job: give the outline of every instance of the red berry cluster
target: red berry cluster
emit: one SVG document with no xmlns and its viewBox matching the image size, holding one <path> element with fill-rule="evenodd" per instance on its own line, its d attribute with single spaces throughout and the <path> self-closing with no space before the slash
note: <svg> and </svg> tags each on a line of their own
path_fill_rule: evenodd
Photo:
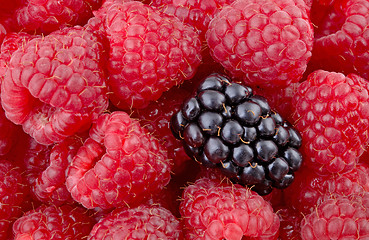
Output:
<svg viewBox="0 0 369 240">
<path fill-rule="evenodd" d="M 369 0 L 96 0 L 0 0 L 0 240 L 134 239 L 281 240 L 369 239 L 369 103 Z M 196 163 L 187 154 L 197 150 L 186 147 L 173 135 L 170 127 L 172 116 L 183 109 L 191 116 L 191 111 L 213 105 L 212 101 L 199 107 L 190 105 L 187 99 L 194 94 L 203 78 L 222 74 L 260 97 L 274 115 L 273 123 L 279 116 L 300 133 L 302 166 L 290 176 L 292 184 L 285 189 L 275 189 L 266 196 L 260 196 L 254 187 L 235 184 L 229 173 L 239 174 L 240 169 L 232 166 L 232 159 L 222 160 L 218 169 Z M 220 123 L 227 122 L 235 109 L 230 106 L 221 105 Z M 227 129 L 232 138 L 242 139 L 235 129 Z M 185 133 L 196 140 L 196 133 L 189 130 Z M 214 133 L 221 132 L 222 124 Z M 269 116 L 256 116 L 260 120 Z"/>
</svg>

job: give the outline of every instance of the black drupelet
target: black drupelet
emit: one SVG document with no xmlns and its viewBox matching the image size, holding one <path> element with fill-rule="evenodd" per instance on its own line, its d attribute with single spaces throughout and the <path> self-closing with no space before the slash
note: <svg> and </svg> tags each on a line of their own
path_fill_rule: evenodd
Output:
<svg viewBox="0 0 369 240">
<path fill-rule="evenodd" d="M 181 110 L 174 115 L 171 120 L 171 129 L 176 138 L 183 140 L 184 148 L 189 156 L 207 167 L 215 167 L 220 168 L 222 172 L 234 182 L 239 184 L 251 186 L 253 190 L 262 195 L 268 194 L 272 191 L 273 187 L 283 189 L 290 185 L 294 179 L 294 172 L 298 170 L 302 163 L 302 157 L 298 149 L 301 144 L 301 135 L 277 113 L 271 109 L 265 98 L 253 94 L 252 88 L 231 82 L 227 76 L 219 74 L 211 74 L 200 84 L 195 95 L 184 102 Z"/>
</svg>

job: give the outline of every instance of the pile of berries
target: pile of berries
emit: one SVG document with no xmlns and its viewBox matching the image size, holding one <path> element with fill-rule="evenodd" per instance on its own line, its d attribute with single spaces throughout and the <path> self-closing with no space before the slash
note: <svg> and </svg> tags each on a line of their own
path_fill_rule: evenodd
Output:
<svg viewBox="0 0 369 240">
<path fill-rule="evenodd" d="M 242 240 L 248 239 L 269 240 L 298 240 L 369 239 L 369 64 L 369 0 L 41 0 L 0 1 L 0 240 L 105 239 Z"/>
</svg>

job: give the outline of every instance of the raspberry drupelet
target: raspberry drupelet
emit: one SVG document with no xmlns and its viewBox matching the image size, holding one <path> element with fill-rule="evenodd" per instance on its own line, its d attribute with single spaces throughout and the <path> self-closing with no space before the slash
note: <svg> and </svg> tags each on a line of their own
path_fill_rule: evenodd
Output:
<svg viewBox="0 0 369 240">
<path fill-rule="evenodd" d="M 162 95 L 156 102 L 151 102 L 145 109 L 134 109 L 131 116 L 140 120 L 140 124 L 146 129 L 160 140 L 168 153 L 168 158 L 172 159 L 174 164 L 172 170 L 174 174 L 183 172 L 186 169 L 182 166 L 190 159 L 183 149 L 182 142 L 174 137 L 170 128 L 170 120 L 173 114 L 180 109 L 185 98 L 186 98 L 190 95 L 189 91 L 183 88 L 173 87 Z"/>
<path fill-rule="evenodd" d="M 44 34 L 48 34 L 54 31 L 67 27 L 85 24 L 92 15 L 92 11 L 98 9 L 101 5 L 102 0 L 77 0 L 71 1 L 63 0 L 59 1 L 55 0 L 35 1 L 31 0 L 25 0 L 17 9 L 14 14 L 17 23 L 24 32 Z"/>
<path fill-rule="evenodd" d="M 292 206 L 304 214 L 310 213 L 316 205 L 324 201 L 327 196 L 342 195 L 346 196 L 354 194 L 358 194 L 369 191 L 369 169 L 368 164 L 362 163 L 358 163 L 354 169 L 346 173 L 323 176 L 318 174 L 310 169 L 306 168 L 301 169 L 301 174 L 296 176 L 295 180 L 288 189 L 284 190 L 285 200 L 285 204 Z"/>
<path fill-rule="evenodd" d="M 104 71 L 104 49 L 100 39 L 91 32 L 81 27 L 73 27 L 57 31 L 45 37 L 38 37 L 27 42 L 24 47 L 18 49 L 13 53 L 7 69 L 5 78 L 1 86 L 1 101 L 7 118 L 14 123 L 22 126 L 24 131 L 41 143 L 46 145 L 61 141 L 77 132 L 88 128 L 92 120 L 107 108 L 108 102 Z"/>
<path fill-rule="evenodd" d="M 234 76 L 243 79 L 248 85 L 255 86 L 255 85 L 270 88 L 275 88 L 286 87 L 291 83 L 299 81 L 307 67 L 307 64 L 310 58 L 313 44 L 313 28 L 309 16 L 309 9 L 305 2 L 301 0 L 239 0 L 223 8 L 213 19 L 210 23 L 206 34 L 206 38 L 212 57 Z"/>
<path fill-rule="evenodd" d="M 241 186 L 206 178 L 202 178 L 197 180 L 194 184 L 188 186 L 184 191 L 180 207 L 180 210 L 184 226 L 185 239 L 203 239 L 216 240 L 221 239 L 234 240 L 238 240 L 249 237 L 255 239 L 277 239 L 280 222 L 278 217 L 273 211 L 271 205 L 260 196 L 249 189 Z"/>
<path fill-rule="evenodd" d="M 368 144 L 369 138 L 369 86 L 367 81 L 358 75 L 350 74 L 346 76 L 340 73 L 317 70 L 309 75 L 306 81 L 302 82 L 298 87 L 292 100 L 295 107 L 293 115 L 294 125 L 301 133 L 303 143 L 301 148 L 301 152 L 306 160 L 306 166 L 322 174 L 329 175 L 333 173 L 341 173 L 350 171 L 354 168 L 360 156 Z"/>
<path fill-rule="evenodd" d="M 180 223 L 173 215 L 170 211 L 162 207 L 154 205 L 141 205 L 137 207 L 126 209 L 127 208 L 120 209 L 116 209 L 97 223 L 92 230 L 87 240 L 99 240 L 122 239 L 140 240 L 145 239 L 155 239 L 178 240 L 182 240 L 182 229 Z"/>
<path fill-rule="evenodd" d="M 101 31 L 107 36 L 109 43 L 109 58 L 108 65 L 109 75 L 108 84 L 112 93 L 109 100 L 120 109 L 141 108 L 146 107 L 150 101 L 155 101 L 166 91 L 172 87 L 180 84 L 185 80 L 193 77 L 201 60 L 201 43 L 198 35 L 192 27 L 184 24 L 175 17 L 163 14 L 158 10 L 150 6 L 137 1 L 119 2 L 107 1 L 99 10 L 94 13 L 96 17 L 89 21 L 89 27 Z"/>
<path fill-rule="evenodd" d="M 105 209 L 121 206 L 136 206 L 148 198 L 153 193 L 160 191 L 170 181 L 170 171 L 172 163 L 167 157 L 167 153 L 157 140 L 143 129 L 137 120 L 131 119 L 127 113 L 118 111 L 108 114 L 102 114 L 96 121 L 90 130 L 90 137 L 86 140 L 73 159 L 68 171 L 68 176 L 66 182 L 67 188 L 71 193 L 73 198 L 87 208 L 99 207 Z"/>
<path fill-rule="evenodd" d="M 65 205 L 58 207 L 54 205 L 46 206 L 48 205 L 42 205 L 36 209 L 27 212 L 15 222 L 13 226 L 14 240 L 32 239 L 43 240 L 59 239 L 68 240 L 83 240 L 87 237 L 95 223 L 94 219 L 88 215 L 87 210 L 79 206 Z"/>
<path fill-rule="evenodd" d="M 321 69 L 329 71 L 341 72 L 345 74 L 355 73 L 366 79 L 369 77 L 369 67 L 368 65 L 369 57 L 367 44 L 369 40 L 367 25 L 369 24 L 369 1 L 365 0 L 345 0 L 343 1 L 328 1 L 330 6 L 324 6 L 324 1 L 315 1 L 318 2 L 312 12 L 316 14 L 322 14 L 322 17 L 312 15 L 312 21 L 315 21 L 316 29 L 314 44 L 313 55 L 311 63 L 313 69 Z M 323 9 L 327 10 L 323 13 L 321 13 Z"/>
<path fill-rule="evenodd" d="M 151 4 L 159 9 L 166 14 L 170 15 L 175 16 L 180 20 L 185 23 L 194 27 L 199 33 L 202 41 L 205 41 L 205 34 L 208 28 L 209 23 L 220 10 L 225 6 L 230 4 L 236 0 L 199 0 L 195 1 L 191 0 L 178 1 L 172 0 L 153 0 Z"/>
<path fill-rule="evenodd" d="M 301 223 L 301 238 L 304 240 L 320 240 L 343 239 L 365 239 L 369 238 L 369 224 L 368 220 L 369 196 L 369 192 L 364 192 L 366 193 L 343 196 L 343 195 L 328 199 L 316 206 L 314 211 L 304 217 Z"/>
</svg>

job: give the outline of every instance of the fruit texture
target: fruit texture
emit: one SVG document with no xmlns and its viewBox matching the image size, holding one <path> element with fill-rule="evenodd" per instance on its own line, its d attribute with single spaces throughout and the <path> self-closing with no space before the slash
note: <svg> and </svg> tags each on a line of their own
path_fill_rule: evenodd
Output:
<svg viewBox="0 0 369 240">
<path fill-rule="evenodd" d="M 178 139 L 182 139 L 187 154 L 196 161 L 207 167 L 218 168 L 234 182 L 244 185 L 253 186 L 253 190 L 262 195 L 268 194 L 272 191 L 273 187 L 281 189 L 288 187 L 294 179 L 294 174 L 300 167 L 302 163 L 302 157 L 298 149 L 301 144 L 301 135 L 277 113 L 272 111 L 265 98 L 253 94 L 253 90 L 249 87 L 232 82 L 225 75 L 211 74 L 201 82 L 195 95 L 187 99 L 180 110 L 172 117 L 171 126 L 173 133 Z"/>
<path fill-rule="evenodd" d="M 214 18 L 209 25 L 206 37 L 210 52 L 214 59 L 222 64 L 224 68 L 230 72 L 233 76 L 241 78 L 248 84 L 271 88 L 285 87 L 294 82 L 298 82 L 301 78 L 306 68 L 311 55 L 313 40 L 313 28 L 309 16 L 309 12 L 305 2 L 297 0 L 239 0 L 223 8 Z"/>
<path fill-rule="evenodd" d="M 174 17 L 167 16 L 152 7 L 136 1 L 129 2 L 106 2 L 100 10 L 94 13 L 96 17 L 89 21 L 91 29 L 100 29 L 105 34 L 109 41 L 110 50 L 109 55 L 108 68 L 110 76 L 108 82 L 111 92 L 110 99 L 119 109 L 142 108 L 147 106 L 150 101 L 155 101 L 166 91 L 172 87 L 181 83 L 185 80 L 193 77 L 197 68 L 201 61 L 201 43 L 198 34 L 189 26 L 187 26 Z"/>
<path fill-rule="evenodd" d="M 32 39 L 23 47 L 18 49 L 13 53 L 7 69 L 5 77 L 1 86 L 1 100 L 7 118 L 16 124 L 22 125 L 23 130 L 42 144 L 50 144 L 61 141 L 67 137 L 89 126 L 90 122 L 100 113 L 106 109 L 108 102 L 106 85 L 102 66 L 104 58 L 102 45 L 94 34 L 80 27 L 74 27 L 57 31 L 45 37 Z"/>
<path fill-rule="evenodd" d="M 29 33 L 20 32 L 18 33 L 13 32 L 6 34 L 0 48 L 0 76 L 1 82 L 2 82 L 6 72 L 12 55 L 18 48 L 23 47 L 27 42 L 33 38 L 37 37 L 38 36 L 27 34 Z"/>
<path fill-rule="evenodd" d="M 68 171 L 68 176 L 66 182 L 67 188 L 71 193 L 73 198 L 87 208 L 99 207 L 105 209 L 122 206 L 136 206 L 151 194 L 161 190 L 169 182 L 170 178 L 171 161 L 167 157 L 167 153 L 156 139 L 150 135 L 140 126 L 138 121 L 130 118 L 128 114 L 124 112 L 117 111 L 110 114 L 103 114 L 99 117 L 90 130 L 90 137 L 86 140 L 73 159 Z"/>
<path fill-rule="evenodd" d="M 94 226 L 87 240 L 99 240 L 122 239 L 130 239 L 134 240 L 153 239 L 182 240 L 182 231 L 179 221 L 165 208 L 153 205 L 141 205 L 135 208 L 125 209 L 116 209 Z"/>
<path fill-rule="evenodd" d="M 303 219 L 301 223 L 301 236 L 303 240 L 311 240 L 350 239 L 365 239 L 369 237 L 368 209 L 369 205 L 369 196 L 367 192 L 365 194 L 357 195 L 341 196 L 329 199 L 318 205 L 314 211 Z"/>
<path fill-rule="evenodd" d="M 369 67 L 367 63 L 369 59 L 368 44 L 369 39 L 368 35 L 369 31 L 366 26 L 369 24 L 369 1 L 365 0 L 347 0 L 343 1 L 334 1 L 332 5 L 322 17 L 316 19 L 316 35 L 314 43 L 314 52 L 312 60 L 312 65 L 316 68 L 332 71 L 341 72 L 345 74 L 355 73 L 367 79 L 369 77 L 368 73 Z M 318 9 L 314 12 L 320 13 Z M 318 5 L 317 8 L 322 8 Z"/>
<path fill-rule="evenodd" d="M 225 6 L 235 1 L 236 0 L 183 0 L 179 1 L 173 0 L 153 0 L 151 4 L 159 9 L 166 14 L 170 15 L 175 16 L 181 21 L 189 25 L 194 27 L 199 33 L 201 37 L 201 40 L 205 40 L 205 34 L 208 28 L 209 23 L 220 10 Z"/>
<path fill-rule="evenodd" d="M 12 162 L 7 160 L 1 159 L 0 162 L 0 239 L 7 239 L 7 237 L 10 237 L 12 223 L 22 214 L 21 209 L 22 204 L 27 194 L 27 189 L 23 177 L 22 177 L 20 169 L 15 166 Z"/>
<path fill-rule="evenodd" d="M 65 183 L 66 179 L 66 172 L 69 165 L 73 158 L 76 154 L 78 149 L 82 146 L 83 142 L 82 138 L 78 136 L 72 136 L 59 143 L 53 146 L 50 151 L 45 157 L 49 157 L 46 160 L 48 164 L 44 170 L 38 174 L 32 187 L 32 192 L 39 201 L 50 204 L 51 203 L 57 206 L 59 206 L 65 203 L 72 204 L 73 200 L 70 194 L 67 190 Z"/>
<path fill-rule="evenodd" d="M 342 173 L 352 170 L 366 147 L 369 139 L 368 131 L 369 121 L 368 82 L 359 76 L 354 74 L 350 74 L 346 76 L 340 73 L 330 72 L 319 70 L 309 75 L 307 80 L 300 84 L 293 99 L 293 104 L 296 108 L 294 114 L 295 126 L 301 133 L 303 142 L 301 150 L 305 160 L 306 166 L 322 174 Z"/>
<path fill-rule="evenodd" d="M 16 9 L 15 16 L 18 24 L 23 31 L 31 33 L 37 32 L 38 33 L 48 34 L 56 30 L 76 25 L 84 25 L 92 15 L 92 11 L 98 8 L 101 4 L 101 0 L 76 0 L 72 1 L 64 0 L 59 1 L 55 0 L 33 1 L 35 0 L 25 0 L 21 6 Z"/>
<path fill-rule="evenodd" d="M 168 153 L 168 158 L 173 160 L 174 164 L 172 170 L 175 174 L 183 172 L 184 168 L 183 165 L 190 159 L 183 149 L 182 142 L 174 137 L 170 128 L 170 120 L 173 114 L 180 109 L 184 100 L 191 94 L 183 88 L 173 87 L 161 96 L 158 101 L 151 102 L 146 108 L 133 110 L 131 117 L 139 119 L 140 123 L 147 131 L 151 133 L 160 141 L 161 141 Z"/>
<path fill-rule="evenodd" d="M 86 214 L 86 210 L 79 206 L 65 205 L 58 207 L 51 205 L 52 206 L 43 205 L 38 208 L 27 212 L 15 222 L 13 226 L 14 240 L 34 239 L 43 240 L 54 240 L 58 239 L 71 240 L 81 240 L 86 239 L 94 224 L 94 219 Z"/>
<path fill-rule="evenodd" d="M 301 171 L 289 188 L 284 191 L 285 199 L 286 204 L 292 206 L 302 213 L 307 214 L 314 210 L 315 206 L 325 200 L 328 196 L 341 195 L 348 196 L 354 194 L 359 194 L 369 191 L 369 168 L 367 164 L 359 163 L 354 169 L 346 173 L 323 176 L 319 175 L 315 172 L 307 168 L 301 169 Z"/>
<path fill-rule="evenodd" d="M 180 210 L 184 225 L 185 239 L 203 239 L 216 240 L 220 239 L 235 240 L 240 240 L 249 237 L 253 239 L 277 239 L 279 226 L 279 218 L 273 211 L 272 206 L 260 196 L 249 189 L 238 185 L 231 185 L 214 180 L 205 178 L 201 178 L 184 190 Z"/>
</svg>

